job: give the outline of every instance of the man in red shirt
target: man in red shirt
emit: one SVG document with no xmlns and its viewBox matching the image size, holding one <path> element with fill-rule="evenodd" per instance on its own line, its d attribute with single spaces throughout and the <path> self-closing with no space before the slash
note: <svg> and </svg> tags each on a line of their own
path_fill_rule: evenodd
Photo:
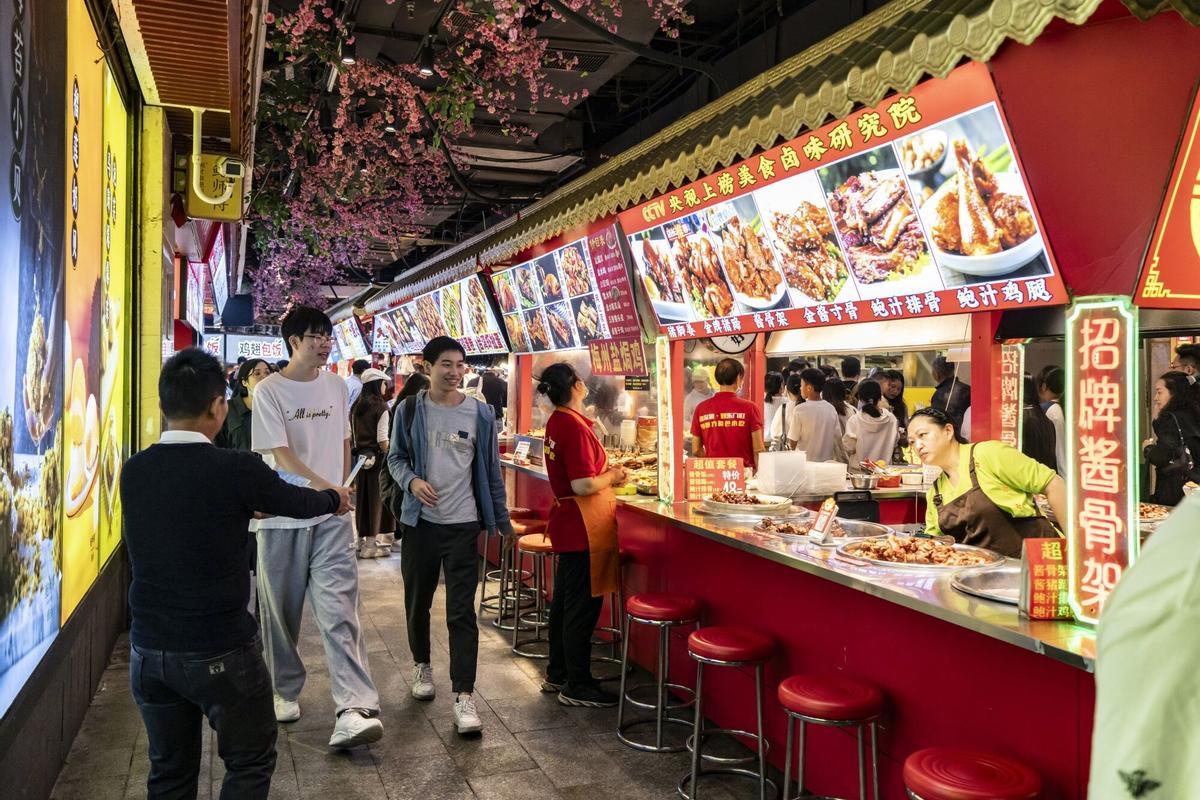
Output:
<svg viewBox="0 0 1200 800">
<path fill-rule="evenodd" d="M 741 458 L 745 466 L 757 469 L 757 455 L 764 450 L 762 410 L 757 405 L 736 395 L 742 385 L 745 371 L 743 365 L 735 359 L 727 358 L 719 362 L 714 373 L 719 389 L 715 395 L 697 406 L 692 422 L 691 432 L 694 438 L 694 453 L 696 457 Z"/>
</svg>

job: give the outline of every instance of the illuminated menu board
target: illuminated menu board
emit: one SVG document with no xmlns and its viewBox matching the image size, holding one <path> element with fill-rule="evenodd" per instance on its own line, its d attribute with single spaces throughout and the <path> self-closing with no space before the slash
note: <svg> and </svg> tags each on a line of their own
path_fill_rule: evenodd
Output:
<svg viewBox="0 0 1200 800">
<path fill-rule="evenodd" d="M 479 276 L 473 275 L 420 296 L 394 310 L 391 319 L 401 344 L 398 352 L 419 353 L 428 341 L 438 336 L 449 336 L 459 341 L 468 356 L 506 354 L 508 349 L 495 314 Z"/>
<path fill-rule="evenodd" d="M 492 282 L 514 352 L 536 352 L 584 348 L 593 340 L 641 335 L 616 227 L 607 226 L 511 268 L 493 273 Z"/>
<path fill-rule="evenodd" d="M 384 355 L 402 354 L 403 350 L 399 349 L 398 334 L 389 312 L 375 314 L 374 321 L 372 352 Z"/>
<path fill-rule="evenodd" d="M 353 316 L 334 325 L 334 339 L 345 359 L 364 359 L 369 358 L 370 352 L 363 339 L 357 320 Z"/>
<path fill-rule="evenodd" d="M 673 338 L 915 317 L 1066 303 L 1067 293 L 1043 236 L 1043 228 L 1006 127 L 986 66 L 968 63 L 943 79 L 928 80 L 906 95 L 891 98 L 621 214 L 619 219 L 662 332 Z"/>
</svg>

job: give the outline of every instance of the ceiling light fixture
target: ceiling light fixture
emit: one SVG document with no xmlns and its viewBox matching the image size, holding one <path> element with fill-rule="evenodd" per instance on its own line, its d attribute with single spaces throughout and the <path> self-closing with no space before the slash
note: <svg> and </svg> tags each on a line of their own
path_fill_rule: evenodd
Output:
<svg viewBox="0 0 1200 800">
<path fill-rule="evenodd" d="M 397 132 L 397 130 L 394 126 L 389 124 L 390 125 L 386 125 L 384 129 L 386 133 L 393 134 Z"/>
<path fill-rule="evenodd" d="M 356 46 L 354 42 L 350 41 L 351 42 L 343 42 L 341 49 L 341 62 L 345 65 L 352 65 L 356 63 Z"/>
<path fill-rule="evenodd" d="M 434 55 L 432 45 L 427 38 L 422 44 L 421 48 L 418 55 L 418 72 L 421 77 L 428 78 L 434 76 Z"/>
</svg>

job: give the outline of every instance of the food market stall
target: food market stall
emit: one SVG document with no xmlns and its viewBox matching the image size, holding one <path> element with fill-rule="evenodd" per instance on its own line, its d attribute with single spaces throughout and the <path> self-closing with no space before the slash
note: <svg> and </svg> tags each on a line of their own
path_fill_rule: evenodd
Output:
<svg viewBox="0 0 1200 800">
<path fill-rule="evenodd" d="M 1127 295 L 1149 225 L 1180 116 L 1200 59 L 1196 30 L 1170 13 L 1140 23 L 1116 2 L 984 2 L 972 13 L 936 0 L 891 3 L 820 46 L 797 56 L 534 206 L 475 245 L 484 269 L 512 273 L 511 323 L 525 325 L 520 280 L 540 297 L 537 258 L 567 243 L 581 220 L 619 216 L 639 291 L 647 295 L 642 324 L 659 328 L 648 354 L 657 386 L 659 500 L 628 497 L 618 511 L 626 594 L 654 589 L 695 595 L 704 603 L 703 623 L 744 625 L 770 634 L 778 648 L 766 671 L 769 684 L 800 671 L 841 671 L 880 686 L 889 700 L 880 746 L 882 796 L 900 797 L 900 763 L 917 748 L 953 742 L 984 747 L 1018 758 L 1042 775 L 1049 798 L 1085 795 L 1093 700 L 1094 628 L 1068 621 L 1031 619 L 1017 612 L 1010 581 L 996 587 L 965 573 L 961 547 L 903 537 L 866 544 L 848 536 L 814 543 L 810 510 L 788 503 L 767 523 L 685 500 L 685 370 L 692 341 L 756 337 L 745 357 L 751 398 L 760 390 L 764 360 L 778 339 L 781 352 L 834 352 L 809 341 L 836 327 L 861 340 L 864 353 L 894 334 L 869 325 L 912 322 L 932 328 L 948 318 L 967 316 L 959 335 L 931 342 L 930 350 L 965 348 L 972 379 L 973 439 L 1013 435 L 1003 420 L 1005 342 L 1035 335 L 1034 317 L 1069 303 L 1067 285 L 1078 295 Z M 809 745 L 809 784 L 826 792 L 849 793 L 852 747 L 836 732 L 815 732 Z M 1088 567 L 1076 561 L 1087 542 L 1077 514 L 1100 496 L 1083 487 L 1078 463 L 1067 475 L 1073 499 L 1068 543 L 1049 541 L 1038 565 L 1070 571 L 1073 592 Z M 746 676 L 713 676 L 706 712 L 723 726 L 748 728 L 754 716 Z M 541 508 L 533 464 L 513 467 L 520 504 Z M 784 716 L 768 703 L 767 724 L 773 762 L 783 761 Z M 670 680 L 689 684 L 693 667 L 676 641 Z M 513 385 L 528 393 L 535 365 L 525 354 L 516 358 Z M 544 312 L 533 318 L 541 353 L 555 350 Z M 1047 97 L 1062 105 L 1054 124 L 1063 135 L 1045 136 Z M 651 663 L 653 647 L 637 632 L 631 650 L 642 664 Z M 1124 113 L 1098 126 L 1095 109 L 1109 107 L 1117 95 Z M 1059 606 L 1062 594 L 1039 588 L 1033 604 Z M 1131 86 L 1122 75 L 1169 75 L 1153 85 Z M 533 433 L 534 404 L 528 399 L 517 429 Z M 1134 412 L 1126 396 L 1118 424 L 1124 436 Z M 1080 151 L 1109 170 L 1079 168 Z M 1147 147 L 1122 147 L 1145 127 Z M 1018 329 L 999 337 L 1000 322 L 1011 319 Z M 1127 502 L 1118 509 L 1123 522 L 1138 511 Z M 1134 330 L 1119 330 L 1127 357 Z M 1080 347 L 1091 346 L 1078 314 Z M 1185 52 L 1186 70 L 1170 62 Z"/>
</svg>

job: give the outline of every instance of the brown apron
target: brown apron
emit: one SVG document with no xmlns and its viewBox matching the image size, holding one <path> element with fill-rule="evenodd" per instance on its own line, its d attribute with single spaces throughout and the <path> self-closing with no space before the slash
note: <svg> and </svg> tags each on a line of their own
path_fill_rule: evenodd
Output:
<svg viewBox="0 0 1200 800">
<path fill-rule="evenodd" d="M 972 487 L 954 500 L 944 504 L 940 491 L 935 490 L 933 501 L 938 513 L 938 524 L 943 533 L 950 535 L 959 543 L 985 548 L 1013 558 L 1021 558 L 1022 541 L 1027 538 L 1055 538 L 1060 535 L 1050 521 L 1039 513 L 1033 517 L 1021 518 L 1014 517 L 996 505 L 980 487 L 977 479 L 973 444 L 969 452 L 969 469 Z"/>
<path fill-rule="evenodd" d="M 580 511 L 588 539 L 591 593 L 594 598 L 617 592 L 619 585 L 619 549 L 617 533 L 615 495 L 610 487 L 590 495 L 555 498 L 555 506 L 567 501 L 574 501 Z M 571 409 L 561 408 L 557 410 L 573 414 L 591 431 L 591 424 L 586 418 Z M 608 469 L 606 460 L 601 471 Z"/>
</svg>

